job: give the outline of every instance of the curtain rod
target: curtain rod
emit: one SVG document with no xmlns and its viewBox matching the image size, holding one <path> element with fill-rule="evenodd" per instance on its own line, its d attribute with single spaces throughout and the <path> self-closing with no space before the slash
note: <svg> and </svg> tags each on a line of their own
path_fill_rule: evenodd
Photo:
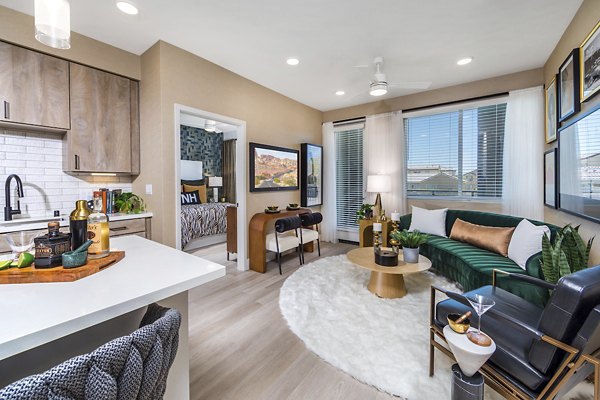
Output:
<svg viewBox="0 0 600 400">
<path fill-rule="evenodd" d="M 474 101 L 477 101 L 506 96 L 510 93 L 506 92 L 497 93 L 493 94 L 476 97 L 465 99 L 446 102 L 430 105 L 418 107 L 407 109 L 402 110 L 403 113 L 405 113 L 424 110 L 432 108 L 463 103 Z"/>
<path fill-rule="evenodd" d="M 366 117 L 364 116 L 361 117 L 353 118 L 335 121 L 331 122 L 335 125 L 341 125 L 354 123 L 361 122 L 366 120 Z"/>
</svg>

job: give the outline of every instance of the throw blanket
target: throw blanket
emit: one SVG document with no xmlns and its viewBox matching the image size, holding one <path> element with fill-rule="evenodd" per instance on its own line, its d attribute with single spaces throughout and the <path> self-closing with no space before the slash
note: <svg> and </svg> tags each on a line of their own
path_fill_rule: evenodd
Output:
<svg viewBox="0 0 600 400">
<path fill-rule="evenodd" d="M 165 393 L 167 376 L 178 349 L 179 331 L 181 316 L 177 310 L 164 308 L 152 303 L 142 321 L 142 326 L 132 334 L 112 340 L 91 353 L 75 357 L 43 373 L 22 379 L 0 390 L 0 399 L 5 400 L 98 400 L 102 399 L 143 400 L 155 400 L 162 399 Z"/>
<path fill-rule="evenodd" d="M 226 222 L 226 210 L 228 206 L 234 205 L 230 203 L 207 203 L 196 205 L 181 205 L 181 211 L 182 249 L 192 240 L 203 237 L 213 235 L 226 233 L 227 229 Z"/>
</svg>

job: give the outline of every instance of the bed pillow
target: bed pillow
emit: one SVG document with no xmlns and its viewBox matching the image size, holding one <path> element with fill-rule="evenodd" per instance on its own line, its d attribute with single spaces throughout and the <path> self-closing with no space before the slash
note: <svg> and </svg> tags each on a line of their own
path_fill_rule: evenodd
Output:
<svg viewBox="0 0 600 400">
<path fill-rule="evenodd" d="M 542 237 L 545 233 L 550 238 L 550 230 L 546 225 L 537 226 L 526 219 L 523 219 L 516 227 L 511 239 L 508 249 L 508 257 L 512 260 L 524 270 L 526 270 L 526 262 L 531 256 L 542 251 Z"/>
<path fill-rule="evenodd" d="M 450 235 L 450 239 L 459 241 L 470 244 L 476 247 L 488 250 L 501 255 L 507 258 L 508 253 L 508 249 L 515 227 L 493 227 L 469 223 L 457 218 L 453 225 Z"/>
<path fill-rule="evenodd" d="M 197 191 L 199 192 L 200 200 L 203 203 L 207 203 L 207 192 L 206 185 L 195 186 L 191 185 L 184 184 L 183 186 L 184 188 L 184 192 L 190 192 Z"/>
<path fill-rule="evenodd" d="M 204 179 L 192 180 L 186 180 L 182 179 L 181 182 L 182 185 L 186 185 L 199 186 L 205 185 L 206 183 Z"/>
<path fill-rule="evenodd" d="M 195 191 L 185 192 L 181 193 L 181 205 L 192 205 L 201 204 L 201 201 L 199 191 Z"/>
<path fill-rule="evenodd" d="M 411 223 L 409 231 L 419 230 L 422 233 L 425 233 L 445 237 L 447 237 L 445 228 L 447 208 L 441 209 L 429 210 L 413 206 L 412 207 L 412 212 Z"/>
</svg>

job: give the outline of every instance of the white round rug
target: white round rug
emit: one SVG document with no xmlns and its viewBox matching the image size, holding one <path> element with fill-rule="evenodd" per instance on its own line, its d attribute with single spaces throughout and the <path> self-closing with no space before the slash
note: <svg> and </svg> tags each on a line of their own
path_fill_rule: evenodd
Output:
<svg viewBox="0 0 600 400">
<path fill-rule="evenodd" d="M 286 280 L 281 288 L 279 303 L 281 311 L 290 328 L 305 344 L 308 348 L 330 364 L 344 371 L 360 381 L 388 393 L 408 399 L 449 399 L 451 379 L 450 370 L 451 360 L 436 349 L 435 376 L 430 378 L 428 374 L 429 354 L 429 316 L 430 288 L 432 284 L 455 291 L 459 291 L 456 285 L 444 278 L 429 272 L 407 275 L 405 279 L 408 294 L 400 299 L 380 299 L 366 289 L 370 272 L 349 262 L 345 255 L 320 259 L 299 269 Z M 502 398 L 486 386 L 486 399 L 500 399 Z"/>
</svg>

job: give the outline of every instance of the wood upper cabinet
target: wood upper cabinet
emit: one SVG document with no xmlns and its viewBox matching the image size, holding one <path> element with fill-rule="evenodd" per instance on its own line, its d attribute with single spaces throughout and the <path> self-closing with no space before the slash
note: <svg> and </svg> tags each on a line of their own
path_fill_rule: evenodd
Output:
<svg viewBox="0 0 600 400">
<path fill-rule="evenodd" d="M 132 152 L 139 152 L 139 127 L 137 83 L 126 78 L 77 64 L 71 63 L 70 74 L 71 128 L 65 139 L 66 145 L 64 169 L 71 172 L 105 172 L 134 174 L 139 173 L 139 153 L 132 156 Z M 137 160 L 138 168 L 134 168 Z"/>
<path fill-rule="evenodd" d="M 69 107 L 69 62 L 61 59 L 2 42 L 0 42 L 0 121 L 21 124 L 32 125 L 66 130 L 70 128 Z"/>
</svg>

